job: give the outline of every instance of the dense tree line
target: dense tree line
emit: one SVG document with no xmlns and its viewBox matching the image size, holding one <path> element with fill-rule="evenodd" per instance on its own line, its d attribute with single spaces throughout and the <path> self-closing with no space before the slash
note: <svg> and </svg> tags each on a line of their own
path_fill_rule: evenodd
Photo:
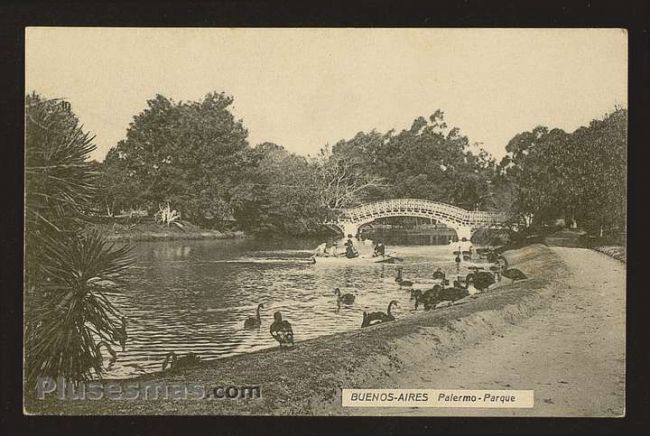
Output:
<svg viewBox="0 0 650 436">
<path fill-rule="evenodd" d="M 311 157 L 296 156 L 277 144 L 265 143 L 251 147 L 247 141 L 247 132 L 241 120 L 236 120 L 229 109 L 234 99 L 224 94 L 211 93 L 199 102 L 176 102 L 159 95 L 148 101 L 147 109 L 135 116 L 127 131 L 127 137 L 110 150 L 104 162 L 95 164 L 101 175 L 96 203 L 97 212 L 112 215 L 121 210 L 144 207 L 151 215 L 162 205 L 168 203 L 181 212 L 183 218 L 202 226 L 220 229 L 236 227 L 251 232 L 271 232 L 301 234 L 322 231 L 321 222 L 339 208 L 353 206 L 362 202 L 397 197 L 425 198 L 455 204 L 472 209 L 494 207 L 490 186 L 495 167 L 494 160 L 486 152 L 472 153 L 468 139 L 455 128 L 447 129 L 442 112 L 437 111 L 427 119 L 421 117 L 415 120 L 410 128 L 399 132 L 361 132 L 349 140 L 342 140 L 332 146 L 324 145 L 319 154 Z"/>
<path fill-rule="evenodd" d="M 407 130 L 382 132 L 374 130 L 323 147 L 316 156 L 304 157 L 288 152 L 281 145 L 266 143 L 250 146 L 243 122 L 235 119 L 230 110 L 233 98 L 222 93 L 211 93 L 199 102 L 176 102 L 159 95 L 149 101 L 147 109 L 135 116 L 127 131 L 126 138 L 110 150 L 104 162 L 96 165 L 100 175 L 95 205 L 99 213 L 113 214 L 124 209 L 143 208 L 153 215 L 160 205 L 170 203 L 185 219 L 202 226 L 220 229 L 238 228 L 249 232 L 306 234 L 323 230 L 319 223 L 338 209 L 380 199 L 413 197 L 445 202 L 472 210 L 506 210 L 532 226 L 552 223 L 560 218 L 598 233 L 618 231 L 625 226 L 626 112 L 622 108 L 571 133 L 540 126 L 514 136 L 506 146 L 507 155 L 498 164 L 490 154 L 471 144 L 458 128 L 449 128 L 440 109 L 427 118 L 418 117 Z"/>
<path fill-rule="evenodd" d="M 499 164 L 493 184 L 505 199 L 504 206 L 525 219 L 528 225 L 543 225 L 553 223 L 560 219 L 567 225 L 582 228 L 593 234 L 600 236 L 610 235 L 622 237 L 626 231 L 627 109 L 617 109 L 600 120 L 593 120 L 587 127 L 581 127 L 572 133 L 540 126 L 531 131 L 518 134 L 506 146 L 507 154 Z"/>
</svg>

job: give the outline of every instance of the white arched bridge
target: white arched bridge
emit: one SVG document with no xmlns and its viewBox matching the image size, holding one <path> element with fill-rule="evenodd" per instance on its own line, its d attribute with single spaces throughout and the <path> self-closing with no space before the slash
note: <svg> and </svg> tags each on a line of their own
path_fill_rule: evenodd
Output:
<svg viewBox="0 0 650 436">
<path fill-rule="evenodd" d="M 356 207 L 340 210 L 340 216 L 335 220 L 329 221 L 323 224 L 339 229 L 345 235 L 351 234 L 356 236 L 361 226 L 368 224 L 379 218 L 404 216 L 428 218 L 444 224 L 455 230 L 459 239 L 464 237 L 469 240 L 474 232 L 480 228 L 502 228 L 510 218 L 508 214 L 499 212 L 471 211 L 447 204 L 428 200 L 416 199 L 391 199 L 366 204 Z"/>
</svg>

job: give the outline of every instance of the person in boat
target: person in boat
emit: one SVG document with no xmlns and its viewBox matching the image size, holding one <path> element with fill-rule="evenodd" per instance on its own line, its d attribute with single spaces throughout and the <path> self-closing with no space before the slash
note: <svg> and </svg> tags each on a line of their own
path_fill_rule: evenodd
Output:
<svg viewBox="0 0 650 436">
<path fill-rule="evenodd" d="M 328 251 L 329 255 L 333 257 L 338 257 L 339 253 L 338 252 L 338 243 L 335 241 L 333 241 L 330 246 L 330 247 Z"/>
<path fill-rule="evenodd" d="M 327 254 L 327 244 L 328 243 L 324 242 L 319 245 L 318 245 L 313 254 L 314 257 L 326 256 Z"/>
<path fill-rule="evenodd" d="M 375 257 L 380 256 L 384 256 L 385 254 L 385 246 L 383 242 L 384 241 L 379 240 L 375 245 L 373 255 Z"/>
<path fill-rule="evenodd" d="M 346 249 L 345 254 L 347 258 L 353 258 L 358 257 L 359 253 L 358 252 L 354 246 L 352 239 L 352 235 L 348 235 L 348 239 L 346 243 L 345 244 Z"/>
</svg>

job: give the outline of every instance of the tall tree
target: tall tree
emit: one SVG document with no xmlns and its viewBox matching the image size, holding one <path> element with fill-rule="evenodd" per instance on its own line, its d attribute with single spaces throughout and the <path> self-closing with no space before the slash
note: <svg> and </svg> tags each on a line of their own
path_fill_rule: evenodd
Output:
<svg viewBox="0 0 650 436">
<path fill-rule="evenodd" d="M 365 198 L 376 199 L 413 197 L 445 202 L 472 209 L 478 207 L 483 208 L 490 205 L 490 190 L 489 181 L 494 170 L 494 163 L 486 153 L 476 155 L 472 152 L 467 137 L 463 136 L 457 128 L 449 128 L 445 122 L 443 112 L 438 110 L 427 119 L 420 117 L 414 120 L 410 128 L 397 133 L 390 131 L 382 135 L 375 132 L 357 134 L 352 140 L 338 142 L 333 149 L 333 156 L 340 160 L 353 163 L 362 173 L 373 176 L 379 183 L 375 183 L 365 191 Z"/>
<path fill-rule="evenodd" d="M 139 193 L 137 200 L 151 211 L 157 210 L 158 205 L 169 202 L 187 218 L 199 224 L 221 226 L 232 218 L 231 192 L 241 181 L 245 168 L 251 164 L 246 130 L 240 120 L 236 120 L 229 109 L 234 99 L 222 93 L 210 93 L 201 101 L 176 103 L 160 94 L 148 102 L 148 108 L 134 118 L 127 131 L 126 139 L 119 142 L 106 158 L 106 167 L 122 169 L 128 180 L 128 184 L 137 187 Z"/>
<path fill-rule="evenodd" d="M 618 109 L 601 120 L 593 120 L 588 127 L 581 127 L 572 133 L 541 127 L 517 135 L 506 145 L 507 154 L 502 160 L 499 166 L 500 175 L 496 178 L 501 187 L 510 186 L 512 194 L 512 208 L 533 223 L 544 224 L 563 217 L 567 224 L 580 225 L 593 232 L 611 231 L 625 228 L 626 184 L 627 111 Z"/>
<path fill-rule="evenodd" d="M 288 152 L 281 146 L 271 143 L 263 143 L 255 147 L 252 152 L 254 166 L 250 168 L 246 181 L 238 186 L 234 193 L 232 202 L 237 220 L 245 229 L 258 233 L 306 234 L 322 231 L 322 222 L 327 216 L 327 212 L 319 202 L 320 187 L 315 184 L 314 168 L 305 158 Z"/>
</svg>

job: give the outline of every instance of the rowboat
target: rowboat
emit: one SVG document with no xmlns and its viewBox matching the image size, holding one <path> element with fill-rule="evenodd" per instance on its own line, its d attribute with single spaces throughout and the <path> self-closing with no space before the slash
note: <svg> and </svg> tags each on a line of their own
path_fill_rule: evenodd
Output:
<svg viewBox="0 0 650 436">
<path fill-rule="evenodd" d="M 381 256 L 367 256 L 363 255 L 353 258 L 348 258 L 344 256 L 330 257 L 318 256 L 312 257 L 312 262 L 317 265 L 357 265 L 400 262 L 403 260 L 396 256 L 389 254 Z"/>
</svg>

